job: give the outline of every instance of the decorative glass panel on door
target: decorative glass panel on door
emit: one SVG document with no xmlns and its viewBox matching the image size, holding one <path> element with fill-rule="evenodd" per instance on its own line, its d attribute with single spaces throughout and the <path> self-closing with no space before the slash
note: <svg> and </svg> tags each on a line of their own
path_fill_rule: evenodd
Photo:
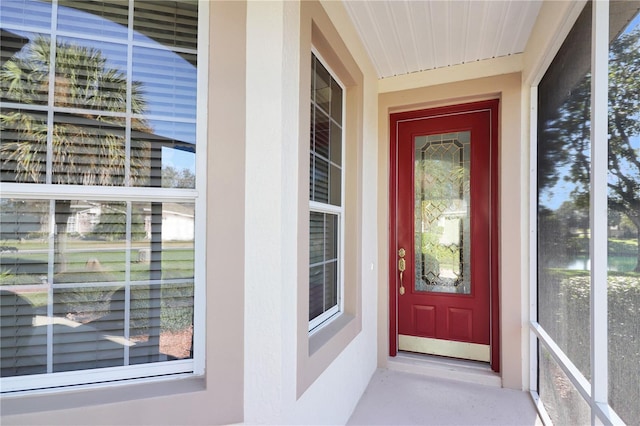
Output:
<svg viewBox="0 0 640 426">
<path fill-rule="evenodd" d="M 414 141 L 415 157 L 414 171 L 415 197 L 415 291 L 440 292 L 462 294 L 471 293 L 470 270 L 470 132 L 460 132 L 416 137 Z"/>
</svg>

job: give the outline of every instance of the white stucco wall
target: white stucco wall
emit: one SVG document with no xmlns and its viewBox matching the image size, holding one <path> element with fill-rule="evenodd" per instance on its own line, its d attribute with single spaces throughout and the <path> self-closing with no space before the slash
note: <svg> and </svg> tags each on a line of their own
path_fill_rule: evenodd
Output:
<svg viewBox="0 0 640 426">
<path fill-rule="evenodd" d="M 308 90 L 299 84 L 300 56 L 300 6 L 296 1 L 248 2 L 247 13 L 247 116 L 246 187 L 245 277 L 245 422 L 278 424 L 343 423 L 347 421 L 376 367 L 376 322 L 377 308 L 375 279 L 376 233 L 376 185 L 364 185 L 362 227 L 362 330 L 338 357 L 301 396 L 297 398 L 296 355 L 298 348 L 296 334 L 297 314 L 296 297 L 298 286 L 297 219 L 298 203 L 308 201 L 298 199 L 298 185 L 308 185 L 298 180 L 299 150 L 307 148 L 307 142 L 299 142 L 300 90 Z M 343 40 L 357 61 L 365 78 L 364 98 L 363 155 L 364 159 L 363 182 L 377 181 L 377 78 L 340 2 L 328 2 L 323 4 Z"/>
</svg>

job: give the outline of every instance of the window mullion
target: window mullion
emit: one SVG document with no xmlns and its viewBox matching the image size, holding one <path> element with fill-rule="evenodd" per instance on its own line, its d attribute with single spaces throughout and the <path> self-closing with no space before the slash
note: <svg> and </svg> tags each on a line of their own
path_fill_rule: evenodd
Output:
<svg viewBox="0 0 640 426">
<path fill-rule="evenodd" d="M 126 228 L 125 232 L 126 236 L 125 241 L 125 278 L 124 317 L 123 336 L 126 340 L 130 340 L 130 322 L 131 312 L 130 314 L 131 302 L 130 300 L 131 296 L 131 269 L 132 217 L 132 202 L 128 201 L 126 204 Z M 130 364 L 130 349 L 129 345 L 124 345 L 124 365 L 126 366 Z"/>
<path fill-rule="evenodd" d="M 132 97 L 133 65 L 133 40 L 134 36 L 133 32 L 134 18 L 134 0 L 129 0 L 128 24 L 127 65 L 126 102 L 125 135 L 125 150 L 126 154 L 125 158 L 124 183 L 125 186 L 131 186 L 130 174 L 131 162 L 131 133 L 132 111 Z"/>
<path fill-rule="evenodd" d="M 47 319 L 48 319 L 46 327 L 47 339 L 47 364 L 46 369 L 47 373 L 53 373 L 53 322 L 49 319 L 53 319 L 54 314 L 53 310 L 54 306 L 53 290 L 55 259 L 55 236 L 57 232 L 55 217 L 55 200 L 49 200 L 49 222 L 48 251 L 47 257 L 48 261 L 47 268 L 47 279 L 46 283 L 47 287 Z"/>
<path fill-rule="evenodd" d="M 340 206 L 336 206 L 319 202 L 313 201 L 309 201 L 309 207 L 311 211 L 319 212 L 337 215 L 341 214 L 344 209 Z"/>
<path fill-rule="evenodd" d="M 199 196 L 200 191 L 192 189 L 139 187 L 94 186 L 84 185 L 51 185 L 2 182 L 2 198 L 44 199 L 84 200 L 88 197 L 97 201 L 131 201 L 142 202 L 146 201 L 179 202 L 185 202 L 192 201 Z"/>
<path fill-rule="evenodd" d="M 608 352 L 607 271 L 607 242 L 607 184 L 608 162 L 608 68 L 609 1 L 593 1 L 592 28 L 592 45 L 591 114 L 591 155 L 590 208 L 590 257 L 592 290 L 590 295 L 591 317 L 591 396 L 594 404 L 608 404 Z M 592 410 L 592 423 L 595 423 L 596 409 Z"/>
<path fill-rule="evenodd" d="M 325 313 L 328 309 L 326 301 L 327 287 L 327 242 L 327 226 L 328 222 L 326 213 L 323 216 L 323 250 L 322 254 L 323 264 L 322 269 L 323 267 L 323 277 L 324 277 L 322 286 L 323 288 L 323 294 L 322 299 L 323 310 Z"/>
<path fill-rule="evenodd" d="M 57 26 L 58 2 L 53 0 L 52 7 L 50 46 L 49 66 L 48 85 L 48 93 L 47 128 L 47 144 L 46 151 L 45 182 L 50 185 L 53 181 L 53 142 L 54 120 L 55 92 L 55 73 L 57 38 L 56 34 Z"/>
</svg>

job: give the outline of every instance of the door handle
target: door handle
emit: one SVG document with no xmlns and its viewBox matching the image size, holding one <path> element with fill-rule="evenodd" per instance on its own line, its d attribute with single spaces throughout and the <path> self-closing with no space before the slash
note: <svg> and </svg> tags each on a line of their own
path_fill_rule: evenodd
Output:
<svg viewBox="0 0 640 426">
<path fill-rule="evenodd" d="M 405 258 L 406 252 L 404 248 L 400 248 L 398 252 L 399 259 L 398 262 L 398 268 L 399 272 L 400 284 L 399 291 L 400 295 L 404 295 L 405 293 L 405 289 L 403 285 L 403 275 L 406 268 L 406 262 Z"/>
</svg>

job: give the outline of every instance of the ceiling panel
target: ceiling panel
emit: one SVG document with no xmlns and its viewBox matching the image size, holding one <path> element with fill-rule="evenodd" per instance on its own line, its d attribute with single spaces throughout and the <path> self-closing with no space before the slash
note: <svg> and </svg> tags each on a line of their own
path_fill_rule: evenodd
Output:
<svg viewBox="0 0 640 426">
<path fill-rule="evenodd" d="M 514 0 L 510 1 L 478 0 L 342 0 L 371 58 L 380 78 L 389 77 L 514 54 L 523 52 L 543 0 Z"/>
<path fill-rule="evenodd" d="M 449 5 L 449 16 L 447 21 L 451 21 L 452 25 L 449 26 L 450 45 L 448 50 L 450 55 L 449 63 L 461 63 L 465 61 L 465 55 L 467 34 L 469 25 L 469 4 L 466 2 L 451 2 Z"/>
</svg>

